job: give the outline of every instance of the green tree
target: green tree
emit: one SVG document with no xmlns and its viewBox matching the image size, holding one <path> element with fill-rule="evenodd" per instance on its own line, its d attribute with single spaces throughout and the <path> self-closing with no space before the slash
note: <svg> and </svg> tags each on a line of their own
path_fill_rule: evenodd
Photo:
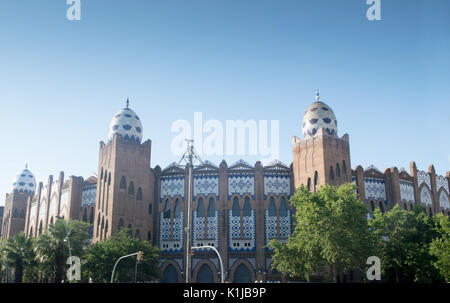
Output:
<svg viewBox="0 0 450 303">
<path fill-rule="evenodd" d="M 436 224 L 436 230 L 439 235 L 439 237 L 433 239 L 430 245 L 430 251 L 431 255 L 435 256 L 437 259 L 433 264 L 440 272 L 442 276 L 446 282 L 450 282 L 450 219 L 442 214 L 438 214 L 438 215 L 434 217 Z"/>
<path fill-rule="evenodd" d="M 374 240 L 369 231 L 366 217 L 368 208 L 356 196 L 355 187 L 351 182 L 337 187 L 326 185 L 320 187 L 317 193 L 311 193 L 304 186 L 300 187 L 290 200 L 295 209 L 295 228 L 285 245 L 274 240 L 268 245 L 274 249 L 273 260 L 273 267 L 284 274 L 307 279 L 309 281 L 311 275 L 322 271 L 328 266 L 330 274 L 325 273 L 325 278 L 335 281 L 335 277 L 338 270 L 346 271 L 356 267 L 362 269 L 365 265 L 367 258 L 375 252 Z"/>
<path fill-rule="evenodd" d="M 53 280 L 55 283 L 59 283 L 64 279 L 66 261 L 69 256 L 66 228 L 63 220 L 57 219 L 55 223 L 49 226 L 47 230 L 37 238 L 35 248 L 37 261 L 40 263 L 42 275 L 45 278 Z M 68 220 L 67 222 L 67 230 L 69 233 L 70 246 L 71 250 L 71 255 L 81 257 L 89 239 L 89 233 L 88 233 L 90 225 L 82 221 Z"/>
<path fill-rule="evenodd" d="M 158 261 L 160 252 L 158 248 L 153 246 L 149 241 L 141 241 L 130 236 L 130 230 L 126 228 L 122 228 L 116 235 L 108 239 L 96 243 L 87 248 L 83 264 L 82 265 L 84 277 L 90 277 L 95 282 L 110 282 L 112 270 L 116 261 L 122 256 L 140 251 L 144 252 L 144 259 L 139 263 L 137 276 L 139 281 L 147 281 L 159 277 Z M 130 282 L 134 281 L 135 273 L 135 267 L 136 257 L 129 257 L 120 261 L 116 268 L 114 282 Z"/>
<path fill-rule="evenodd" d="M 390 211 L 383 213 L 379 210 L 375 211 L 373 219 L 369 220 L 369 225 L 373 231 L 380 249 L 380 255 L 381 263 L 384 279 L 389 282 L 428 282 L 439 281 L 441 278 L 438 271 L 433 265 L 436 260 L 436 258 L 430 254 L 430 244 L 432 240 L 438 236 L 434 226 L 434 219 L 428 216 L 424 207 L 416 205 L 412 211 L 400 210 L 396 204 Z"/>
<path fill-rule="evenodd" d="M 30 274 L 33 266 L 35 265 L 34 257 L 35 257 L 33 249 L 33 243 L 32 239 L 27 237 L 22 231 L 14 237 L 7 240 L 5 246 L 4 245 L 5 256 L 8 263 L 11 264 L 14 269 L 14 279 L 15 283 L 22 283 L 24 274 L 24 268 L 26 268 L 26 272 Z"/>
</svg>

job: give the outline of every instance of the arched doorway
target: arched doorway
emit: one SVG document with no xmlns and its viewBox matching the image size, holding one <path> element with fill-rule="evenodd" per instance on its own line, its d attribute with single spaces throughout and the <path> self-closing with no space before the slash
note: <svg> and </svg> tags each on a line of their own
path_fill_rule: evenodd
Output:
<svg viewBox="0 0 450 303">
<path fill-rule="evenodd" d="M 203 264 L 200 268 L 197 274 L 197 283 L 214 283 L 214 278 L 213 273 L 211 269 L 207 264 Z"/>
<path fill-rule="evenodd" d="M 251 273 L 250 272 L 248 268 L 248 267 L 243 264 L 240 264 L 236 269 L 234 275 L 233 283 L 252 283 Z"/>
<path fill-rule="evenodd" d="M 164 271 L 163 276 L 163 278 L 162 282 L 165 283 L 178 283 L 178 274 L 175 268 L 172 264 L 169 264 Z"/>
</svg>

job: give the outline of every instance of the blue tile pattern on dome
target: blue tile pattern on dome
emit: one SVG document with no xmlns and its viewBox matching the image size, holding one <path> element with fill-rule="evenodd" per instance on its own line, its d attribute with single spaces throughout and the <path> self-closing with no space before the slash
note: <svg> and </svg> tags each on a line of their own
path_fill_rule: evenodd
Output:
<svg viewBox="0 0 450 303">
<path fill-rule="evenodd" d="M 34 193 L 36 189 L 36 181 L 34 175 L 27 169 L 25 169 L 13 179 L 12 182 L 13 191 L 16 190 L 20 192 L 30 193 Z"/>
<path fill-rule="evenodd" d="M 113 118 L 110 124 L 109 134 L 108 136 L 109 140 L 112 140 L 114 135 L 117 134 L 121 135 L 124 139 L 138 142 L 140 143 L 142 139 L 143 132 L 142 131 L 142 124 L 136 113 L 128 107 L 123 109 L 116 113 Z"/>
<path fill-rule="evenodd" d="M 302 131 L 305 138 L 309 136 L 314 136 L 321 127 L 330 135 L 337 135 L 337 123 L 336 118 L 333 112 L 329 106 L 323 102 L 319 101 L 319 95 L 317 91 L 316 96 L 316 102 L 315 102 L 309 106 L 304 115 L 302 123 Z"/>
</svg>

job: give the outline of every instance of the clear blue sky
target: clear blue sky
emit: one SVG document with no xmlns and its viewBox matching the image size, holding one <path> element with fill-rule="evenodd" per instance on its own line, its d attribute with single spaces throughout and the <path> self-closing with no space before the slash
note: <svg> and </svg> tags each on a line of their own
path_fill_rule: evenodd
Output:
<svg viewBox="0 0 450 303">
<path fill-rule="evenodd" d="M 82 21 L 67 21 L 65 0 L 34 1 L 2 0 L 0 4 L 0 90 L 2 137 L 0 152 L 0 204 L 4 203 L 4 194 L 11 191 L 11 179 L 28 164 L 38 181 L 46 181 L 50 174 L 56 175 L 62 170 L 68 175 L 88 176 L 97 170 L 99 140 L 107 141 L 109 123 L 116 112 L 123 107 L 127 97 L 143 122 L 144 137 L 152 140 L 152 166 L 164 166 L 178 159 L 169 152 L 174 135 L 170 130 L 171 123 L 178 119 L 193 120 L 193 111 L 202 111 L 205 120 L 280 120 L 280 160 L 288 164 L 292 162 L 291 139 L 293 135 L 301 137 L 301 121 L 306 108 L 314 101 L 315 89 L 320 90 L 322 100 L 332 107 L 337 117 L 339 135 L 350 134 L 352 167 L 373 164 L 381 170 L 394 166 L 408 168 L 413 159 L 423 171 L 432 163 L 440 175 L 450 169 L 450 1 L 381 0 L 382 20 L 369 22 L 366 18 L 366 0 L 324 1 L 276 0 L 170 0 L 132 1 L 82 0 Z M 215 163 L 222 161 L 219 157 L 206 158 Z M 244 157 L 253 164 L 258 158 Z M 225 159 L 230 163 L 238 157 Z"/>
</svg>

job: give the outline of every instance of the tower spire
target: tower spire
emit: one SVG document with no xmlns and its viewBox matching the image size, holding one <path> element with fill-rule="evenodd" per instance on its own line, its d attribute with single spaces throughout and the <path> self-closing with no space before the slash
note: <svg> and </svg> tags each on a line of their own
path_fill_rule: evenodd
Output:
<svg viewBox="0 0 450 303">
<path fill-rule="evenodd" d="M 316 98 L 315 96 L 317 102 L 318 100 L 319 102 L 319 91 L 317 88 L 316 93 Z"/>
<path fill-rule="evenodd" d="M 126 108 L 129 108 L 129 98 L 127 98 L 126 104 Z"/>
</svg>

